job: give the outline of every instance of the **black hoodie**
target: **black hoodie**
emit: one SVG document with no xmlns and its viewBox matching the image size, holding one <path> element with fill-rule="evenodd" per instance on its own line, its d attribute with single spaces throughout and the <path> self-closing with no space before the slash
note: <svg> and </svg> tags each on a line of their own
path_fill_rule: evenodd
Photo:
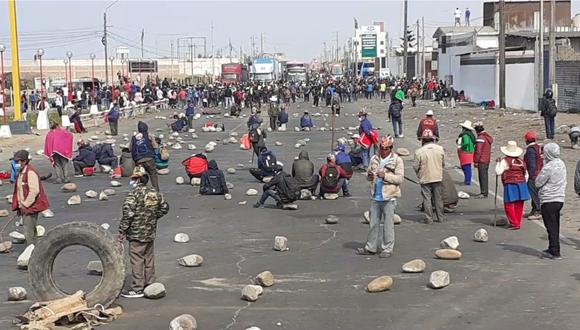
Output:
<svg viewBox="0 0 580 330">
<path fill-rule="evenodd" d="M 311 179 L 315 172 L 314 164 L 309 160 L 308 152 L 304 150 L 300 152 L 298 159 L 294 161 L 292 168 L 292 176 L 295 178 L 299 185 L 307 185 L 311 183 Z"/>
<path fill-rule="evenodd" d="M 218 166 L 215 160 L 210 160 L 208 164 L 208 170 L 202 174 L 201 179 L 200 190 L 200 194 L 205 195 L 223 195 L 229 193 L 226 183 L 225 178 L 223 171 L 219 170 Z"/>
</svg>

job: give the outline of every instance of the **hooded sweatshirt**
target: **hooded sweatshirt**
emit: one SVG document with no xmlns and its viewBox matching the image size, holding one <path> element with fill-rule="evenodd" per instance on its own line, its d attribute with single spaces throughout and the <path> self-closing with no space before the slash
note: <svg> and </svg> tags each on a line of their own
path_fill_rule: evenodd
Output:
<svg viewBox="0 0 580 330">
<path fill-rule="evenodd" d="M 294 160 L 292 168 L 292 176 L 295 178 L 299 185 L 306 185 L 310 184 L 315 171 L 313 163 L 309 159 L 308 152 L 303 150 L 299 154 L 298 160 Z"/>
<path fill-rule="evenodd" d="M 539 190 L 539 196 L 541 204 L 553 202 L 565 202 L 566 180 L 566 167 L 564 163 L 560 158 L 560 147 L 554 143 L 549 143 L 544 146 L 544 151 L 545 163 L 535 182 L 536 186 Z"/>
<path fill-rule="evenodd" d="M 139 160 L 151 159 L 155 159 L 155 151 L 153 150 L 157 148 L 156 142 L 155 144 L 153 137 L 149 135 L 148 128 L 147 124 L 139 120 L 137 127 L 138 127 L 138 133 L 132 138 L 131 145 L 131 151 L 133 158 L 134 162 L 139 162 Z"/>
<path fill-rule="evenodd" d="M 215 160 L 210 160 L 208 163 L 208 170 L 203 173 L 201 177 L 200 194 L 205 195 L 223 195 L 229 192 L 226 184 L 225 177 L 223 173 L 219 168 Z"/>
</svg>

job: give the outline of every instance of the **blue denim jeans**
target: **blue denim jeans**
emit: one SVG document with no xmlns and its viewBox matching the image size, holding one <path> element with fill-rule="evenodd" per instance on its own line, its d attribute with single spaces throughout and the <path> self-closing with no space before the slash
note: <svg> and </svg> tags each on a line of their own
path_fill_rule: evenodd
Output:
<svg viewBox="0 0 580 330">
<path fill-rule="evenodd" d="M 370 160 L 371 156 L 370 149 L 368 149 L 362 148 L 362 163 L 366 169 L 369 165 L 370 164 Z"/>
<path fill-rule="evenodd" d="M 397 117 L 399 118 L 392 117 L 393 132 L 395 137 L 399 137 L 403 135 L 403 128 L 402 121 L 402 117 Z"/>
<path fill-rule="evenodd" d="M 393 221 L 394 213 L 397 204 L 397 200 L 381 201 L 376 201 L 371 201 L 370 214 L 370 226 L 365 249 L 370 252 L 377 253 L 383 252 L 392 253 L 394 248 L 395 240 L 394 225 Z M 381 224 L 383 228 L 381 232 Z"/>
<path fill-rule="evenodd" d="M 554 138 L 555 130 L 555 117 L 551 117 L 546 115 L 545 117 L 544 115 L 544 120 L 546 132 L 546 135 L 547 139 L 552 139 Z"/>
</svg>

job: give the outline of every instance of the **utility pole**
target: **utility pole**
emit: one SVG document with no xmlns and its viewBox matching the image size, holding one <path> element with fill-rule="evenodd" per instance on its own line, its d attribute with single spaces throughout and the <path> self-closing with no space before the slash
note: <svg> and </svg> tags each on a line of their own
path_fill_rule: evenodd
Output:
<svg viewBox="0 0 580 330">
<path fill-rule="evenodd" d="M 551 0 L 550 5 L 550 21 L 549 44 L 549 64 L 550 84 L 550 88 L 553 88 L 556 83 L 556 62 L 555 55 L 556 57 L 555 34 L 555 20 L 556 2 L 555 0 Z"/>
<path fill-rule="evenodd" d="M 171 80 L 173 80 L 173 63 L 174 55 L 173 50 L 174 50 L 173 46 L 174 48 L 173 40 L 170 41 L 171 51 Z"/>
<path fill-rule="evenodd" d="M 539 31 L 539 69 L 538 98 L 541 98 L 544 92 L 544 28 L 544 0 L 540 0 L 540 8 Z"/>
<path fill-rule="evenodd" d="M 261 33 L 260 36 L 260 53 L 263 54 L 264 52 L 263 45 L 264 37 L 264 33 Z"/>
<path fill-rule="evenodd" d="M 144 29 L 142 29 L 141 36 L 141 57 L 143 60 L 144 56 L 144 46 L 143 48 L 144 40 Z"/>
<path fill-rule="evenodd" d="M 408 39 L 407 30 L 407 26 L 408 20 L 407 22 L 408 14 L 408 0 L 404 0 L 404 26 L 403 37 L 404 41 L 403 50 L 403 72 L 405 77 L 406 77 L 407 71 L 407 62 L 408 50 L 408 46 L 407 37 Z"/>
<path fill-rule="evenodd" d="M 324 48 L 324 62 L 327 62 L 327 49 L 326 42 L 323 42 Z"/>
<path fill-rule="evenodd" d="M 108 67 L 108 62 L 107 64 L 108 58 L 108 53 L 107 26 L 107 20 L 106 11 L 105 9 L 104 16 L 104 36 L 103 34 L 102 42 L 104 46 L 104 52 L 105 58 L 104 56 L 105 70 L 105 84 L 109 86 Z"/>
<path fill-rule="evenodd" d="M 252 34 L 251 39 L 251 50 L 252 60 L 254 59 L 256 55 L 255 52 L 255 46 L 254 37 Z"/>
<path fill-rule="evenodd" d="M 417 78 L 421 75 L 420 69 L 422 68 L 420 55 L 419 48 L 421 40 L 420 37 L 420 28 L 419 19 L 417 19 L 416 26 L 416 31 L 417 35 L 416 40 L 417 38 L 416 45 L 416 50 L 415 54 L 416 60 L 417 66 L 416 64 L 415 75 Z"/>
<path fill-rule="evenodd" d="M 423 77 L 426 81 L 427 76 L 426 72 L 425 49 L 425 24 L 424 15 L 422 18 L 422 43 L 421 42 L 422 46 L 422 69 L 421 71 L 423 75 Z"/>
<path fill-rule="evenodd" d="M 336 35 L 336 62 L 339 62 L 339 34 L 337 30 Z"/>
<path fill-rule="evenodd" d="M 190 38 L 190 46 L 189 44 L 190 52 L 191 70 L 192 81 L 193 83 L 194 69 L 194 52 L 193 48 L 194 46 L 192 41 Z"/>
<path fill-rule="evenodd" d="M 215 57 L 214 50 L 214 44 L 213 31 L 214 27 L 213 24 L 213 20 L 211 23 L 211 62 L 212 73 L 212 77 L 211 81 L 213 82 L 213 78 L 215 74 L 214 57 Z"/>
<path fill-rule="evenodd" d="M 505 59 L 505 0 L 500 0 L 499 15 L 499 78 L 499 103 L 500 109 L 505 109 L 506 106 L 505 97 L 506 82 L 505 77 L 506 66 Z"/>
</svg>

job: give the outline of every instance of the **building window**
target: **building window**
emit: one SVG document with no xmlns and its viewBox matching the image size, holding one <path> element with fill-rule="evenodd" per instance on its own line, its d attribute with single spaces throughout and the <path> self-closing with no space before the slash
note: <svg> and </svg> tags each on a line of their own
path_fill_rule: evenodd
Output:
<svg viewBox="0 0 580 330">
<path fill-rule="evenodd" d="M 380 41 L 380 45 L 384 45 L 384 41 Z"/>
<path fill-rule="evenodd" d="M 383 49 L 381 49 L 380 53 L 383 54 L 385 53 L 385 50 Z"/>
</svg>

